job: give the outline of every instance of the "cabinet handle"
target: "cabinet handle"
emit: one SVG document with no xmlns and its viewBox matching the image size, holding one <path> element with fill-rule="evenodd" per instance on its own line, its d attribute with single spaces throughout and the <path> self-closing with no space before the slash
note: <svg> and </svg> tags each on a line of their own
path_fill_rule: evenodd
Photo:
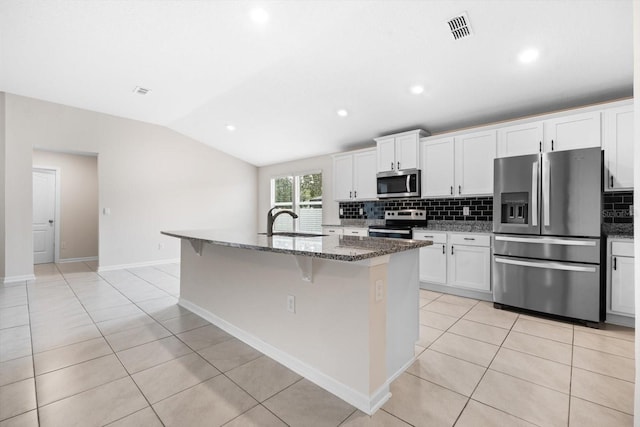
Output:
<svg viewBox="0 0 640 427">
<path fill-rule="evenodd" d="M 394 170 L 394 164 L 395 163 L 391 162 L 391 170 Z"/>
<path fill-rule="evenodd" d="M 354 198 L 357 198 L 357 190 L 355 190 L 354 193 Z"/>
<path fill-rule="evenodd" d="M 461 185 L 459 185 L 459 195 L 461 195 Z"/>
<path fill-rule="evenodd" d="M 617 259 L 615 256 L 613 259 L 613 270 L 617 270 Z"/>
<path fill-rule="evenodd" d="M 400 162 L 397 162 L 397 170 L 400 170 Z"/>
<path fill-rule="evenodd" d="M 554 151 L 554 140 L 552 140 L 551 143 L 551 150 Z"/>
<path fill-rule="evenodd" d="M 464 240 L 468 240 L 473 241 L 475 240 L 475 238 L 471 238 L 465 237 Z"/>
<path fill-rule="evenodd" d="M 442 253 L 445 254 L 446 253 L 445 249 L 445 245 L 443 243 L 442 248 Z"/>
<path fill-rule="evenodd" d="M 614 179 L 613 175 L 610 175 L 610 187 L 613 188 L 614 186 Z"/>
<path fill-rule="evenodd" d="M 430 236 L 427 235 L 423 236 L 423 238 L 433 238 L 433 236 Z"/>
<path fill-rule="evenodd" d="M 452 244 L 451 249 L 451 255 L 454 255 L 454 247 Z"/>
<path fill-rule="evenodd" d="M 450 189 L 450 194 L 453 195 L 453 186 L 451 186 Z"/>
<path fill-rule="evenodd" d="M 539 152 L 542 152 L 542 143 L 540 140 L 539 145 Z"/>
<path fill-rule="evenodd" d="M 349 196 L 351 200 L 352 197 L 352 193 L 354 192 L 350 191 L 350 196 Z"/>
</svg>

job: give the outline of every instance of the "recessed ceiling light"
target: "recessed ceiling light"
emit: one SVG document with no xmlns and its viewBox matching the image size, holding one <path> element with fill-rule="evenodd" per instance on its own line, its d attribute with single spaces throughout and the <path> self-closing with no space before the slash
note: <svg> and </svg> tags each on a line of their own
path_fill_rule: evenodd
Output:
<svg viewBox="0 0 640 427">
<path fill-rule="evenodd" d="M 519 54 L 518 58 L 519 58 L 520 62 L 525 63 L 529 63 L 533 62 L 537 59 L 539 55 L 539 51 L 536 49 L 526 49 Z"/>
<path fill-rule="evenodd" d="M 337 115 L 341 117 L 347 117 L 349 113 L 348 112 L 348 111 L 344 109 L 340 109 L 336 111 Z"/>
<path fill-rule="evenodd" d="M 410 88 L 410 92 L 413 94 L 417 94 L 415 95 L 422 94 L 424 91 L 424 87 L 420 85 L 415 85 Z"/>
<path fill-rule="evenodd" d="M 138 86 L 137 86 L 133 89 L 133 93 L 140 95 L 145 95 L 152 91 L 150 90 L 152 89 L 145 88 Z"/>
<path fill-rule="evenodd" d="M 269 19 L 269 15 L 264 9 L 260 8 L 255 8 L 250 11 L 250 16 L 251 18 L 255 23 L 262 24 L 266 23 Z"/>
<path fill-rule="evenodd" d="M 229 124 L 227 124 L 226 127 L 227 130 L 231 132 L 235 131 L 236 129 L 237 128 L 233 125 Z"/>
</svg>

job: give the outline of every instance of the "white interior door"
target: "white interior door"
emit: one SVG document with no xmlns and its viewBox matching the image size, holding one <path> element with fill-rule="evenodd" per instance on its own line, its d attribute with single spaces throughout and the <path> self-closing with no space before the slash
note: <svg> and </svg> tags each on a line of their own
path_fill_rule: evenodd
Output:
<svg viewBox="0 0 640 427">
<path fill-rule="evenodd" d="M 54 235 L 56 192 L 56 175 L 54 170 L 33 170 L 33 234 L 34 264 L 50 263 L 54 261 L 54 246 L 55 244 Z"/>
</svg>

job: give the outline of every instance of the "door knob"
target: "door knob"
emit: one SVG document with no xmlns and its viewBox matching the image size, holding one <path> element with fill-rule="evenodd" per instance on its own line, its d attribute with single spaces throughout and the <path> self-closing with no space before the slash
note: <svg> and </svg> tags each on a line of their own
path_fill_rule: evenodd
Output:
<svg viewBox="0 0 640 427">
<path fill-rule="evenodd" d="M 54 221 L 50 219 L 48 222 L 50 223 L 48 224 L 53 224 Z"/>
</svg>

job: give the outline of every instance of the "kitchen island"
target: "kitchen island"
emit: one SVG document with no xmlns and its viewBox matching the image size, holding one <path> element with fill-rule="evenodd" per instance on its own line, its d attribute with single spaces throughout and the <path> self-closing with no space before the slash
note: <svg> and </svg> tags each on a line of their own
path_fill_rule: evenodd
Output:
<svg viewBox="0 0 640 427">
<path fill-rule="evenodd" d="M 366 413 L 372 414 L 390 397 L 389 384 L 414 361 L 414 345 L 418 338 L 419 320 L 418 248 L 432 244 L 428 241 L 342 236 L 308 237 L 267 236 L 249 233 L 208 230 L 166 232 L 162 234 L 181 238 L 181 292 L 179 304 L 202 317 Z"/>
</svg>

